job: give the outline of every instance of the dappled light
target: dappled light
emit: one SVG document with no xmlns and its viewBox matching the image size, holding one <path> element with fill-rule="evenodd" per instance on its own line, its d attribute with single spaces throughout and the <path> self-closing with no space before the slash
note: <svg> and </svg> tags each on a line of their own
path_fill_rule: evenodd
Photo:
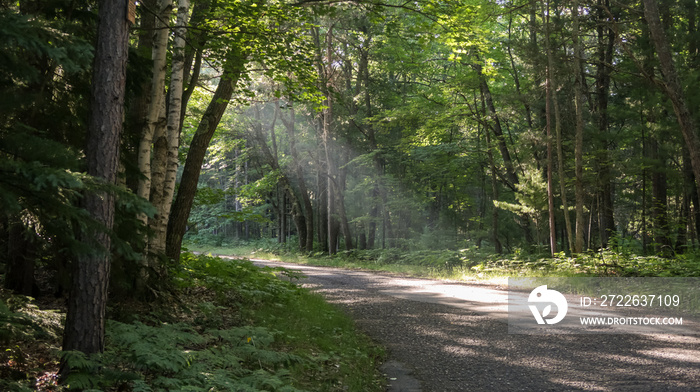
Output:
<svg viewBox="0 0 700 392">
<path fill-rule="evenodd" d="M 552 334 L 520 335 L 508 333 L 507 316 L 507 292 L 493 286 L 474 287 L 429 280 L 353 271 L 346 272 L 325 268 L 301 266 L 310 284 L 318 285 L 320 291 L 332 302 L 339 304 L 357 320 L 359 326 L 385 344 L 393 356 L 413 369 L 413 375 L 425 381 L 423 391 L 462 390 L 466 388 L 501 391 L 522 390 L 548 390 L 641 391 L 670 390 L 690 391 L 698 387 L 700 340 L 694 335 L 648 334 Z"/>
<path fill-rule="evenodd" d="M 98 0 L 0 0 L 0 327 L 0 391 L 101 390 L 106 392 L 230 390 L 368 392 L 568 390 L 645 392 L 700 390 L 700 299 L 700 5 L 697 1 L 523 0 Z M 611 290 L 595 298 L 540 282 L 547 279 L 605 279 Z"/>
</svg>

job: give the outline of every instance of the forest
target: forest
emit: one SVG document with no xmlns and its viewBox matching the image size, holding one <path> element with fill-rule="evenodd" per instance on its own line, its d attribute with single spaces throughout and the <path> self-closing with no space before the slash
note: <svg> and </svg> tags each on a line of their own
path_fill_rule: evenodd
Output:
<svg viewBox="0 0 700 392">
<path fill-rule="evenodd" d="M 700 5 L 694 0 L 558 0 L 536 1 L 504 0 L 142 0 L 136 1 L 0 0 L 0 243 L 3 296 L 53 296 L 67 300 L 60 366 L 64 374 L 99 368 L 80 355 L 105 352 L 105 322 L 134 303 L 152 302 L 204 282 L 209 291 L 235 290 L 213 277 L 248 270 L 247 263 L 235 271 L 187 252 L 188 248 L 248 244 L 315 257 L 390 258 L 397 263 L 417 252 L 442 260 L 449 251 L 448 267 L 477 265 L 468 255 L 477 255 L 503 268 L 536 259 L 536 266 L 590 264 L 594 274 L 700 276 L 700 133 Z M 238 302 L 252 291 L 293 292 L 255 274 L 255 283 L 239 293 Z M 0 320 L 13 325 L 10 302 L 0 306 Z M 0 341 L 19 339 L 11 333 L 0 335 Z"/>
</svg>

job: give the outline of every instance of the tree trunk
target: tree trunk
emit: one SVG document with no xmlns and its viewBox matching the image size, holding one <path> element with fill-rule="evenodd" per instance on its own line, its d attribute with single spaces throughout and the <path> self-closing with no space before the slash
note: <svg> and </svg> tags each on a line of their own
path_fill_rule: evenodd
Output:
<svg viewBox="0 0 700 392">
<path fill-rule="evenodd" d="M 498 200 L 498 186 L 495 162 L 492 150 L 491 138 L 490 136 L 489 127 L 485 126 L 484 131 L 486 136 L 487 148 L 487 153 L 491 175 L 492 198 L 493 202 Z M 499 209 L 494 205 L 492 205 L 492 240 L 494 244 L 494 250 L 496 254 L 502 254 L 502 246 L 499 237 Z"/>
<path fill-rule="evenodd" d="M 317 214 L 316 218 L 317 236 L 317 240 L 320 244 L 323 251 L 328 252 L 328 209 L 327 182 L 325 174 L 325 163 L 319 156 L 319 166 L 316 178 L 316 189 L 317 199 L 316 206 Z M 321 146 L 323 142 L 319 141 L 319 146 Z M 323 152 L 319 150 L 319 154 Z"/>
<path fill-rule="evenodd" d="M 549 12 L 547 12 L 546 19 L 547 30 L 545 33 L 546 51 L 548 62 L 546 71 L 545 90 L 545 101 L 547 143 L 547 188 L 548 200 L 549 232 L 550 254 L 553 257 L 557 251 L 556 237 L 555 216 L 553 189 L 553 165 L 551 121 L 551 102 L 552 98 L 551 65 L 552 61 L 550 61 L 551 55 L 549 45 Z"/>
<path fill-rule="evenodd" d="M 185 52 L 183 83 L 186 87 L 183 92 L 179 128 L 181 132 L 183 126 L 188 102 L 198 84 L 203 58 L 204 47 L 209 37 L 207 32 L 196 29 L 190 29 L 187 33 Z M 190 26 L 199 26 L 206 22 L 206 17 L 211 8 L 212 4 L 212 0 L 202 0 L 195 2 L 190 19 Z"/>
<path fill-rule="evenodd" d="M 296 146 L 296 136 L 295 113 L 294 108 L 290 105 L 290 119 L 286 120 L 280 112 L 279 116 L 284 125 L 288 133 L 290 148 L 290 153 L 293 159 L 294 171 L 296 175 L 300 194 L 304 208 L 299 212 L 303 214 L 305 229 L 305 236 L 304 241 L 300 243 L 300 249 L 309 252 L 313 251 L 314 227 L 314 215 L 310 196 L 304 175 L 303 168 Z M 280 111 L 279 104 L 275 110 Z"/>
<path fill-rule="evenodd" d="M 664 82 L 661 86 L 662 90 L 671 101 L 689 153 L 696 182 L 696 186 L 700 194 L 700 141 L 694 121 L 688 108 L 684 92 L 674 64 L 667 38 L 660 20 L 658 7 L 656 0 L 643 0 L 645 17 L 652 40 L 654 44 L 662 73 Z"/>
<path fill-rule="evenodd" d="M 136 159 L 141 171 L 141 140 L 147 128 L 147 124 L 148 112 L 150 104 L 152 85 L 152 78 L 143 80 L 138 88 L 139 94 L 132 99 L 129 105 L 127 117 L 127 123 L 130 129 L 130 133 L 134 135 L 138 135 L 136 150 Z M 149 12 L 145 12 L 141 14 L 139 21 L 138 42 L 136 50 L 137 55 L 144 59 L 153 59 L 153 53 L 154 35 L 156 19 L 154 14 Z M 143 5 L 149 9 L 157 9 L 157 0 L 144 0 Z M 131 189 L 138 194 L 139 190 L 139 183 L 143 180 L 137 177 L 135 185 L 129 184 Z M 147 222 L 146 216 L 140 216 L 140 220 L 145 223 Z M 150 155 L 150 147 L 148 151 Z M 148 175 L 150 179 L 150 171 Z"/>
<path fill-rule="evenodd" d="M 691 215 L 691 202 L 693 201 L 694 180 L 690 159 L 687 149 L 684 148 L 682 154 L 683 191 L 679 217 L 678 229 L 678 233 L 675 246 L 675 252 L 680 254 L 685 252 L 689 246 L 689 240 L 692 234 L 691 223 L 693 219 Z"/>
<path fill-rule="evenodd" d="M 610 71 L 615 39 L 615 32 L 603 23 L 606 19 L 605 9 L 609 7 L 609 0 L 598 0 L 598 19 L 597 32 L 598 46 L 597 53 L 598 61 L 596 73 L 596 109 L 598 131 L 600 132 L 600 139 L 602 144 L 598 149 L 596 156 L 596 161 L 599 185 L 598 196 L 600 200 L 599 219 L 599 227 L 601 242 L 601 248 L 607 248 L 610 239 L 616 231 L 614 219 L 613 189 L 610 157 L 608 151 L 610 147 L 609 137 L 608 101 L 610 82 Z"/>
<path fill-rule="evenodd" d="M 519 181 L 503 132 L 499 116 L 496 110 L 491 93 L 489 88 L 481 65 L 477 64 L 475 67 L 479 75 L 480 85 L 480 90 L 491 118 L 492 130 L 496 139 L 496 143 L 500 152 L 505 165 L 507 178 L 506 185 L 515 192 L 518 192 L 517 186 Z M 520 225 L 524 232 L 527 244 L 532 244 L 533 240 L 530 228 L 530 217 L 526 215 L 519 217 Z"/>
<path fill-rule="evenodd" d="M 280 199 L 280 214 L 281 212 L 280 221 L 281 229 L 280 234 L 280 238 L 282 243 L 287 243 L 287 200 L 286 189 L 282 188 Z"/>
<path fill-rule="evenodd" d="M 338 189 L 337 196 L 337 208 L 340 226 L 340 230 L 343 236 L 346 250 L 350 250 L 354 248 L 352 235 L 346 212 L 345 203 L 346 179 L 347 175 L 347 169 L 344 165 L 338 172 L 337 185 Z M 346 164 L 349 160 L 349 149 L 345 149 L 345 154 L 344 161 Z"/>
<path fill-rule="evenodd" d="M 327 95 L 326 103 L 327 109 L 324 110 L 323 117 L 323 127 L 322 140 L 324 148 L 326 165 L 325 179 L 326 185 L 327 209 L 327 218 L 328 250 L 330 255 L 336 254 L 337 246 L 337 232 L 336 228 L 337 224 L 335 215 L 336 213 L 336 194 L 337 190 L 335 185 L 334 168 L 334 164 L 332 157 L 330 135 L 330 128 L 332 119 L 332 103 L 331 98 Z"/>
<path fill-rule="evenodd" d="M 495 107 L 491 93 L 489 88 L 481 65 L 477 65 L 476 69 L 479 75 L 480 81 L 481 94 L 482 92 L 491 120 L 493 132 L 496 138 L 496 142 L 504 163 L 506 169 L 506 173 L 508 181 L 507 186 L 517 193 L 516 185 L 520 183 L 512 160 L 511 155 L 506 143 L 500 120 Z"/>
<path fill-rule="evenodd" d="M 149 90 L 150 96 L 145 125 L 139 144 L 138 153 L 138 166 L 142 176 L 138 181 L 137 195 L 152 202 L 152 190 L 154 178 L 158 181 L 158 159 L 154 160 L 152 151 L 154 139 L 158 140 L 163 133 L 166 125 L 165 100 L 165 85 L 169 31 L 167 23 L 172 11 L 172 1 L 166 0 L 158 0 L 153 2 L 156 6 L 157 13 L 154 24 L 155 32 L 153 36 L 152 51 L 153 71 Z M 137 296 L 144 292 L 149 276 L 149 270 L 154 266 L 151 257 L 151 238 L 146 237 L 144 253 L 140 260 L 134 288 Z M 146 225 L 153 225 L 155 217 L 149 218 L 144 214 L 140 214 L 139 219 Z M 160 184 L 156 183 L 155 188 L 160 190 Z M 152 159 L 156 162 L 154 166 Z"/>
<path fill-rule="evenodd" d="M 658 140 L 654 137 L 650 137 L 648 142 L 649 148 L 649 157 L 654 163 L 651 175 L 652 185 L 652 199 L 651 214 L 653 225 L 653 230 L 656 253 L 665 256 L 670 256 L 672 252 L 672 245 L 670 237 L 670 232 L 668 220 L 667 203 L 667 187 L 666 162 L 665 153 L 661 151 Z"/>
<path fill-rule="evenodd" d="M 578 1 L 575 0 L 572 6 L 573 23 L 574 65 L 574 71 L 576 76 L 575 93 L 575 109 L 576 125 L 575 148 L 575 191 L 576 205 L 575 210 L 576 216 L 575 245 L 572 251 L 577 254 L 582 252 L 584 247 L 584 205 L 583 174 L 583 146 L 584 134 L 583 101 L 584 71 L 582 67 L 581 61 L 583 54 L 579 37 L 579 26 Z"/>
<path fill-rule="evenodd" d="M 547 70 L 547 83 L 549 90 L 549 94 L 554 107 L 554 111 L 557 159 L 557 163 L 559 182 L 566 234 L 568 245 L 570 251 L 574 251 L 572 228 L 568 206 L 567 194 L 562 142 L 561 121 L 561 116 L 559 102 L 557 96 L 557 87 L 554 76 L 554 60 L 550 40 L 550 15 L 549 2 L 547 8 L 545 31 L 545 40 L 546 54 L 548 63 Z M 551 180 L 548 174 L 548 187 Z M 553 195 L 549 194 L 548 197 L 553 200 Z M 548 162 L 548 172 L 550 168 Z"/>
<path fill-rule="evenodd" d="M 149 104 L 144 127 L 138 150 L 138 166 L 142 176 L 138 183 L 137 195 L 145 199 L 150 200 L 152 175 L 151 160 L 151 150 L 156 129 L 164 127 L 165 111 L 165 81 L 169 30 L 164 22 L 168 20 L 172 9 L 172 3 L 167 0 L 159 0 L 157 4 L 158 14 L 155 23 L 155 31 L 152 47 L 153 72 L 151 80 Z M 144 224 L 148 223 L 148 219 L 144 213 L 140 217 Z"/>
<path fill-rule="evenodd" d="M 233 47 L 228 54 L 224 67 L 224 71 L 213 97 L 203 115 L 190 145 L 177 194 L 171 209 L 166 242 L 166 255 L 173 260 L 179 260 L 183 237 L 185 233 L 189 216 L 197 187 L 201 168 L 209 144 L 233 93 L 235 86 L 244 70 L 246 58 L 238 48 Z"/>
<path fill-rule="evenodd" d="M 647 218 L 648 214 L 647 197 L 647 169 L 645 164 L 642 170 L 642 214 L 641 221 L 642 243 L 642 251 L 643 255 L 647 255 L 648 245 L 648 229 Z M 648 155 L 647 140 L 645 133 L 644 128 L 642 128 L 642 158 L 644 158 Z"/>
<path fill-rule="evenodd" d="M 370 193 L 370 206 L 367 234 L 366 236 L 363 230 L 359 240 L 361 249 L 373 249 L 375 246 L 377 227 L 377 222 L 379 218 L 379 197 L 380 193 L 377 179 Z M 372 117 L 372 109 L 370 89 L 369 54 L 369 50 L 361 51 L 360 70 L 358 77 L 362 77 L 364 88 L 365 117 L 368 118 Z M 374 151 L 378 148 L 375 131 L 371 124 L 368 124 L 366 128 L 369 151 Z M 382 164 L 380 156 L 375 156 L 374 162 L 375 176 L 382 176 Z"/>
<path fill-rule="evenodd" d="M 162 187 L 154 194 L 160 197 L 153 202 L 158 211 L 155 217 L 154 234 L 149 245 L 150 251 L 158 255 L 165 253 L 168 222 L 174 194 L 179 158 L 178 154 L 180 130 L 180 121 L 183 92 L 185 38 L 189 6 L 189 0 L 178 0 L 177 20 L 174 32 L 171 66 L 171 75 L 168 96 L 169 100 L 168 104 L 167 123 L 164 135 L 158 140 L 159 151 L 163 166 Z M 163 268 L 158 267 L 159 274 L 164 274 Z"/>
<path fill-rule="evenodd" d="M 118 166 L 120 137 L 124 115 L 124 103 L 128 46 L 128 24 L 126 14 L 127 8 L 124 3 L 101 0 L 99 4 L 99 25 L 92 83 L 90 115 L 86 153 L 87 173 L 109 184 L 115 184 Z M 93 250 L 88 254 L 81 254 L 74 260 L 73 281 L 68 303 L 63 342 L 63 351 L 77 350 L 87 354 L 101 353 L 104 349 L 104 332 L 110 268 L 110 233 L 114 220 L 114 195 L 107 192 L 91 192 L 84 195 L 83 206 L 89 215 L 104 226 L 105 230 L 86 229 L 81 234 L 81 240 Z M 63 362 L 61 374 L 65 375 L 70 371 Z"/>
</svg>

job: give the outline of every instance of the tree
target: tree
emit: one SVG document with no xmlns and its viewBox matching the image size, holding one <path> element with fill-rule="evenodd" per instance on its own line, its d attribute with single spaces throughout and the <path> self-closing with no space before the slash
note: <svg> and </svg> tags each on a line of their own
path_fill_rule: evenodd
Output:
<svg viewBox="0 0 700 392">
<path fill-rule="evenodd" d="M 202 117 L 190 146 L 177 194 L 173 203 L 168 223 L 166 255 L 173 260 L 179 260 L 183 239 L 187 226 L 187 222 L 197 188 L 202 163 L 207 149 L 222 116 L 227 107 L 237 83 L 243 72 L 248 57 L 238 47 L 230 47 L 226 60 L 223 66 L 223 73 L 213 96 L 207 108 Z"/>
<path fill-rule="evenodd" d="M 128 23 L 126 15 L 127 10 L 123 3 L 101 0 L 99 4 L 99 24 L 93 74 L 86 157 L 88 174 L 103 181 L 107 185 L 116 183 L 119 154 L 119 145 L 123 119 L 128 47 Z M 109 284 L 110 262 L 110 234 L 114 221 L 114 194 L 108 190 L 86 193 L 83 202 L 84 209 L 103 227 L 85 229 L 81 235 L 82 240 L 93 248 L 90 253 L 80 255 L 74 263 L 73 282 L 68 304 L 63 346 L 64 351 L 76 350 L 88 354 L 98 353 L 104 351 L 104 339 L 105 317 Z"/>
<path fill-rule="evenodd" d="M 134 124 L 143 124 L 140 135 L 137 153 L 137 162 L 139 171 L 141 175 L 138 180 L 136 192 L 138 196 L 147 200 L 151 200 L 154 173 L 152 169 L 152 150 L 154 137 L 163 133 L 165 118 L 165 85 L 169 29 L 167 24 L 172 10 L 172 0 L 157 0 L 147 4 L 156 6 L 157 13 L 151 22 L 151 13 L 146 12 L 146 16 L 142 17 L 142 27 L 147 28 L 152 24 L 155 30 L 150 39 L 140 37 L 139 46 L 143 45 L 147 50 L 150 45 L 153 66 L 150 85 L 144 89 L 144 93 L 148 93 L 148 97 L 143 97 L 136 101 L 136 105 L 147 103 L 146 109 L 134 109 L 134 116 L 143 116 L 144 120 L 136 119 Z M 149 239 L 146 235 L 144 239 L 145 246 L 139 267 L 135 288 L 138 293 L 143 292 L 147 283 L 150 269 L 156 266 L 149 254 Z M 148 224 L 149 220 L 145 213 L 138 217 L 144 224 Z"/>
<path fill-rule="evenodd" d="M 547 7 L 543 11 L 543 19 L 545 19 L 545 43 L 547 62 L 545 82 L 546 96 L 546 103 L 547 153 L 547 191 L 548 201 L 550 254 L 553 257 L 557 251 L 556 221 L 554 203 L 553 178 L 553 168 L 552 143 L 552 127 L 551 123 L 552 113 L 551 107 L 554 103 L 554 113 L 557 144 L 557 151 L 559 159 L 560 179 L 562 183 L 561 187 L 563 200 L 565 200 L 565 190 L 562 164 L 563 162 L 561 150 L 560 122 L 560 117 L 558 104 L 556 93 L 557 86 L 553 84 L 554 63 L 550 41 L 550 16 L 551 10 L 547 1 Z M 570 226 L 567 218 L 567 230 L 570 231 Z M 568 210 L 564 212 L 568 215 Z"/>
<path fill-rule="evenodd" d="M 664 81 L 660 86 L 662 90 L 672 103 L 677 120 L 687 148 L 690 154 L 691 163 L 696 180 L 696 185 L 700 193 L 700 147 L 700 138 L 697 133 L 695 122 L 689 110 L 685 96 L 671 53 L 670 47 L 660 19 L 657 2 L 652 0 L 643 0 L 645 18 L 648 24 L 649 31 L 657 54 Z"/>
<path fill-rule="evenodd" d="M 580 30 L 579 3 L 575 0 L 571 7 L 573 22 L 572 39 L 573 37 L 574 55 L 575 91 L 575 109 L 576 125 L 575 148 L 575 193 L 576 203 L 575 208 L 576 216 L 575 245 L 571 252 L 578 253 L 582 253 L 584 246 L 584 200 L 583 177 L 583 153 L 584 131 L 583 105 L 584 95 L 584 71 L 582 64 L 583 52 L 579 34 Z M 568 217 L 568 210 L 564 212 Z"/>
<path fill-rule="evenodd" d="M 187 24 L 189 8 L 189 0 L 178 0 L 177 20 L 174 32 L 175 36 L 172 51 L 170 86 L 168 91 L 167 120 L 157 138 L 155 145 L 154 173 L 158 173 L 159 181 L 154 184 L 152 200 L 158 211 L 152 225 L 155 233 L 149 244 L 149 250 L 159 255 L 165 254 L 167 228 L 174 196 L 179 158 L 178 150 L 180 143 L 181 108 L 183 104 L 183 94 L 185 55 L 185 35 Z"/>
</svg>

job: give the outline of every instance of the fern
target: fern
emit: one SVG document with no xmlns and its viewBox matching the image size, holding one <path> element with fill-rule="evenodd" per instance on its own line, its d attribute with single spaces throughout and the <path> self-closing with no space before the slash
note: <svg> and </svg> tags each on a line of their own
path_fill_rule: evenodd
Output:
<svg viewBox="0 0 700 392">
<path fill-rule="evenodd" d="M 287 371 L 281 367 L 302 361 L 300 357 L 268 349 L 275 340 L 275 333 L 260 327 L 237 327 L 223 330 L 211 329 L 198 332 L 186 324 L 166 324 L 151 326 L 138 322 L 127 324 L 111 321 L 108 325 L 108 349 L 105 353 L 105 363 L 124 370 L 120 376 L 107 379 L 106 372 L 102 372 L 103 379 L 96 382 L 88 378 L 75 380 L 80 385 L 112 385 L 118 382 L 129 381 L 134 391 L 152 392 L 159 391 L 192 391 L 215 390 L 255 391 L 259 390 L 272 391 L 284 390 L 295 391 L 288 387 L 290 382 Z M 78 354 L 70 361 L 77 367 L 87 367 L 93 363 Z"/>
</svg>

